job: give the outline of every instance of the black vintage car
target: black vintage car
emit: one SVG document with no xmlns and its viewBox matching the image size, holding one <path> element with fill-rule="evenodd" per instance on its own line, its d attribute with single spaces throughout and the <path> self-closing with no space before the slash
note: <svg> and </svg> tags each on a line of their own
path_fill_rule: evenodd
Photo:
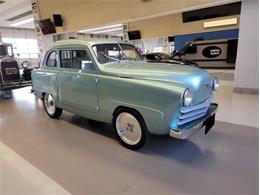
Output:
<svg viewBox="0 0 260 195">
<path fill-rule="evenodd" d="M 148 53 L 145 55 L 145 59 L 146 57 L 147 62 L 156 63 L 165 63 L 180 64 L 185 64 L 181 62 L 176 60 L 173 60 L 171 55 L 170 55 L 166 53 L 160 52 L 150 52 L 152 53 Z"/>
<path fill-rule="evenodd" d="M 195 62 L 185 59 L 184 60 L 181 56 L 173 54 L 174 55 L 170 55 L 166 53 L 160 52 L 152 52 L 154 53 L 149 53 L 145 55 L 147 62 L 156 63 L 169 63 L 174 64 L 187 65 L 195 67 L 198 67 L 198 64 Z"/>
<path fill-rule="evenodd" d="M 190 42 L 187 42 L 181 49 L 177 51 L 178 50 L 173 51 L 172 55 L 171 53 L 170 55 L 162 52 L 157 52 L 149 53 L 145 55 L 146 59 L 148 62 L 167 63 L 177 64 L 186 65 L 194 67 L 199 67 L 198 63 L 197 63 L 194 61 L 184 58 L 182 57 L 184 57 L 186 53 L 192 53 L 197 52 L 197 47 Z M 201 38 L 199 37 L 195 39 L 192 41 L 201 40 Z"/>
<path fill-rule="evenodd" d="M 0 43 L 0 91 L 10 90 L 13 89 L 27 86 L 31 85 L 31 73 L 32 69 L 28 66 L 28 63 L 23 62 L 22 64 L 24 65 L 24 69 L 20 75 L 20 71 L 18 63 L 14 58 L 12 46 L 11 44 Z"/>
</svg>

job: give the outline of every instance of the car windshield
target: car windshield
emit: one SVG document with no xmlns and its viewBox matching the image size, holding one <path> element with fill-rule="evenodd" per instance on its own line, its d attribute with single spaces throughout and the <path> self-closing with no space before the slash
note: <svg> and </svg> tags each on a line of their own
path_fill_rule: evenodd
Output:
<svg viewBox="0 0 260 195">
<path fill-rule="evenodd" d="M 142 60 L 142 57 L 138 51 L 133 45 L 125 44 L 114 43 L 112 44 L 99 44 L 95 45 L 92 47 L 95 54 L 99 63 L 103 64 L 115 61 L 128 60 Z"/>
</svg>

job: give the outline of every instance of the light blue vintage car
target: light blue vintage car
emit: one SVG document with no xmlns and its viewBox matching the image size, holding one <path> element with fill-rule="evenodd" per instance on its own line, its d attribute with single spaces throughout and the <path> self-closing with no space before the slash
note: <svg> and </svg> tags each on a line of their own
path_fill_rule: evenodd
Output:
<svg viewBox="0 0 260 195">
<path fill-rule="evenodd" d="M 44 107 L 48 115 L 53 118 L 58 118 L 62 113 L 63 109 L 75 114 L 94 120 L 113 124 L 117 136 L 121 144 L 130 149 L 137 149 L 143 146 L 150 134 L 167 135 L 180 139 L 186 139 L 195 132 L 205 126 L 206 134 L 214 124 L 217 104 L 212 103 L 213 96 L 213 92 L 217 90 L 219 85 L 217 78 L 210 76 L 207 71 L 182 65 L 148 63 L 144 61 L 138 51 L 133 45 L 123 42 L 119 42 L 111 40 L 99 40 L 91 39 L 89 40 L 69 40 L 56 42 L 47 52 L 40 68 L 33 71 L 32 77 L 35 93 L 38 97 L 42 98 Z"/>
</svg>

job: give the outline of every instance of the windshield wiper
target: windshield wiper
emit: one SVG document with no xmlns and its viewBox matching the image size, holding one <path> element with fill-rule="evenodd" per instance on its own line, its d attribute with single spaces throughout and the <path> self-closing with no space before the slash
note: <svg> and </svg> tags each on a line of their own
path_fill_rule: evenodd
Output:
<svg viewBox="0 0 260 195">
<path fill-rule="evenodd" d="M 123 55 L 124 60 L 137 60 L 137 56 L 135 56 L 135 58 L 130 57 L 126 55 L 124 51 L 119 42 L 118 41 L 118 45 Z"/>
<path fill-rule="evenodd" d="M 121 61 L 119 59 L 109 56 L 108 56 L 105 54 L 101 52 L 98 52 L 98 54 L 100 54 L 108 59 L 110 59 L 116 61 Z"/>
<path fill-rule="evenodd" d="M 124 52 L 124 51 L 118 41 L 118 45 L 123 55 L 124 59 L 127 59 L 127 57 L 125 53 Z"/>
</svg>

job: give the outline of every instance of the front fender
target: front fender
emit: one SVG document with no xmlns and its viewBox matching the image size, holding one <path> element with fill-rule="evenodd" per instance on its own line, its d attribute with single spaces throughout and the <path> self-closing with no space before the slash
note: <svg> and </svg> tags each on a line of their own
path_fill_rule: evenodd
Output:
<svg viewBox="0 0 260 195">
<path fill-rule="evenodd" d="M 132 108 L 138 111 L 142 116 L 145 122 L 149 132 L 155 134 L 169 134 L 170 125 L 171 121 L 177 116 L 178 111 L 181 106 L 182 102 L 182 97 L 185 87 L 179 84 L 164 82 L 155 81 L 124 78 L 104 76 L 101 76 L 99 80 L 100 90 L 100 100 L 99 104 L 101 109 L 101 111 L 104 115 L 112 117 L 113 112 L 118 106 L 122 106 Z M 106 120 L 110 120 L 109 118 Z"/>
<path fill-rule="evenodd" d="M 150 108 L 139 105 L 130 104 L 126 102 L 114 101 L 113 100 L 114 105 L 118 105 L 118 107 L 116 109 L 119 107 L 123 107 L 133 109 L 139 112 L 143 118 L 149 132 L 152 133 L 156 134 L 156 133 L 160 128 L 163 122 L 164 117 L 164 113 L 162 111 L 153 109 L 154 108 Z"/>
</svg>

